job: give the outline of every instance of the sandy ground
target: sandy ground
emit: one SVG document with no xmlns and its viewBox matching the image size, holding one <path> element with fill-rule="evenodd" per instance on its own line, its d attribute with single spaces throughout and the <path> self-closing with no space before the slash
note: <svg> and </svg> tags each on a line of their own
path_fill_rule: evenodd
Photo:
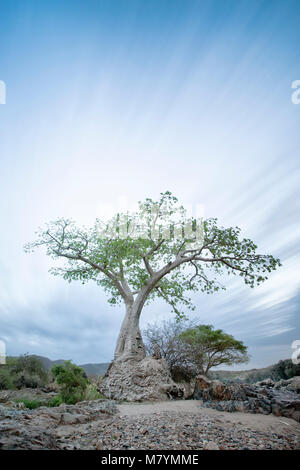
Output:
<svg viewBox="0 0 300 470">
<path fill-rule="evenodd" d="M 236 412 L 232 413 L 219 411 L 214 409 L 203 407 L 200 400 L 177 400 L 175 401 L 170 401 L 135 403 L 120 404 L 118 407 L 121 416 L 130 416 L 130 417 L 175 411 L 192 413 L 214 417 L 230 427 L 233 423 L 238 424 L 254 430 L 283 432 L 289 428 L 299 432 L 299 441 L 300 439 L 300 424 L 293 420 L 288 418 L 271 415 L 256 414 Z"/>
</svg>

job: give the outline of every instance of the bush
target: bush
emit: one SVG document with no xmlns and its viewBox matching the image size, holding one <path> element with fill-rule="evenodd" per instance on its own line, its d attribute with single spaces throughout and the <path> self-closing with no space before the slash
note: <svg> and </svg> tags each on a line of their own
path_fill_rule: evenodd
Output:
<svg viewBox="0 0 300 470">
<path fill-rule="evenodd" d="M 60 396 L 56 396 L 47 401 L 43 401 L 35 399 L 23 398 L 13 400 L 17 403 L 23 403 L 26 408 L 30 409 L 34 409 L 38 408 L 42 406 L 50 407 L 54 407 L 58 406 L 62 404 L 62 400 Z"/>
<path fill-rule="evenodd" d="M 84 395 L 84 399 L 87 400 L 94 400 L 101 399 L 105 398 L 97 389 L 96 385 L 92 384 L 88 384 Z"/>
<path fill-rule="evenodd" d="M 12 374 L 17 376 L 22 374 L 27 377 L 32 376 L 36 378 L 37 376 L 40 380 L 40 384 L 41 382 L 44 386 L 48 380 L 48 374 L 46 369 L 41 360 L 36 357 L 27 354 L 19 356 L 16 360 L 14 360 L 11 365 L 11 370 Z"/>
<path fill-rule="evenodd" d="M 27 388 L 36 388 L 43 387 L 45 383 L 44 382 L 38 375 L 31 375 L 25 372 L 26 373 L 20 373 L 16 375 L 17 376 L 13 378 L 13 382 L 14 386 L 18 389 Z"/>
<path fill-rule="evenodd" d="M 179 335 L 189 327 L 193 327 L 195 322 L 184 320 L 179 321 L 171 319 L 171 320 L 163 321 L 160 325 L 156 324 L 148 324 L 146 329 L 143 332 L 143 337 L 147 354 L 152 355 L 155 353 L 155 347 L 159 349 L 161 355 L 166 361 L 172 377 L 175 382 L 190 381 L 198 374 L 197 368 L 192 365 L 187 354 L 187 349 L 184 344 L 179 338 Z"/>
<path fill-rule="evenodd" d="M 179 365 L 177 366 L 173 366 L 172 370 L 169 372 L 171 372 L 171 376 L 174 381 L 178 383 L 185 382 L 191 382 L 193 378 L 194 379 L 197 374 L 193 368 L 188 366 L 189 365 L 183 366 Z"/>
<path fill-rule="evenodd" d="M 47 406 L 52 407 L 60 406 L 63 402 L 62 398 L 59 396 L 57 396 L 52 398 L 47 402 Z"/>
<path fill-rule="evenodd" d="M 5 390 L 14 388 L 14 385 L 11 377 L 10 372 L 7 366 L 1 366 L 0 369 L 0 390 Z"/>
<path fill-rule="evenodd" d="M 38 408 L 42 406 L 45 406 L 45 403 L 41 401 L 33 399 L 32 400 L 30 399 L 25 398 L 23 399 L 19 399 L 13 400 L 17 403 L 23 403 L 25 407 L 32 410 Z"/>
<path fill-rule="evenodd" d="M 51 370 L 51 371 L 55 378 L 60 390 L 60 396 L 63 401 L 68 404 L 74 404 L 85 399 L 85 394 L 88 383 L 88 380 L 83 369 L 70 362 L 72 361 L 65 361 L 64 365 L 54 365 Z"/>
<path fill-rule="evenodd" d="M 48 374 L 46 369 L 41 361 L 38 357 L 26 355 L 19 356 L 18 358 L 7 358 L 6 365 L 0 367 L 0 389 L 10 389 L 15 388 L 19 389 L 26 388 L 34 388 L 43 387 L 48 381 Z"/>
</svg>

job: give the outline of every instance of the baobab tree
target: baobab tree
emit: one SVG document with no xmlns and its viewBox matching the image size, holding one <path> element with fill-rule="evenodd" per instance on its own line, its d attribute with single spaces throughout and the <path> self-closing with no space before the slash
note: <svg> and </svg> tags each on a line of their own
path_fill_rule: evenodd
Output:
<svg viewBox="0 0 300 470">
<path fill-rule="evenodd" d="M 125 305 L 125 315 L 118 338 L 113 361 L 106 377 L 110 396 L 126 398 L 126 391 L 119 392 L 125 379 L 127 389 L 130 385 L 130 371 L 146 356 L 139 325 L 139 319 L 144 306 L 157 297 L 165 300 L 179 318 L 184 316 L 186 308 L 194 308 L 188 293 L 201 291 L 209 294 L 225 287 L 215 278 L 226 271 L 230 274 L 241 276 L 246 284 L 252 287 L 266 280 L 269 273 L 280 265 L 280 261 L 271 255 L 256 254 L 257 246 L 249 239 L 239 239 L 240 229 L 218 227 L 216 218 L 204 220 L 188 217 L 187 212 L 170 192 L 161 193 L 158 202 L 148 198 L 140 203 L 136 212 L 116 215 L 108 221 L 97 220 L 92 228 L 78 228 L 72 220 L 59 219 L 38 230 L 36 241 L 25 246 L 25 251 L 31 251 L 37 247 L 44 246 L 48 255 L 54 259 L 61 259 L 66 261 L 63 265 L 52 268 L 51 272 L 62 277 L 68 281 L 78 280 L 84 283 L 91 280 L 103 288 L 109 295 L 109 302 L 114 305 L 122 301 Z M 140 373 L 139 386 L 143 389 L 143 379 Z"/>
</svg>

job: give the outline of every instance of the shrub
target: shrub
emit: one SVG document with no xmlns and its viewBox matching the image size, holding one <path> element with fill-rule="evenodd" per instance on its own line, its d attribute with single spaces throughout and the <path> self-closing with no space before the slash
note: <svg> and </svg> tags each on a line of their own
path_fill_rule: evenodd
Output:
<svg viewBox="0 0 300 470">
<path fill-rule="evenodd" d="M 172 370 L 171 371 L 171 375 L 173 380 L 178 383 L 185 382 L 190 382 L 195 378 L 196 374 L 195 369 L 187 365 L 183 366 L 184 365 L 179 365 L 177 366 L 173 366 Z"/>
<path fill-rule="evenodd" d="M 65 361 L 64 365 L 54 365 L 51 370 L 55 378 L 60 390 L 60 396 L 65 403 L 70 404 L 74 404 L 85 399 L 85 392 L 87 387 L 88 381 L 85 374 L 84 370 L 82 368 L 71 363 L 71 361 Z"/>
<path fill-rule="evenodd" d="M 16 375 L 13 379 L 13 382 L 14 386 L 18 389 L 27 388 L 38 388 L 43 386 L 44 385 L 44 381 L 37 375 L 31 375 L 26 372 L 24 373 L 20 373 Z"/>
<path fill-rule="evenodd" d="M 46 369 L 41 360 L 36 357 L 25 354 L 20 356 L 16 359 L 11 362 L 10 368 L 14 383 L 17 388 L 29 387 L 33 388 L 42 387 L 47 383 L 48 379 L 48 374 Z"/>
<path fill-rule="evenodd" d="M 60 396 L 56 396 L 47 401 L 45 401 L 34 399 L 25 398 L 17 399 L 13 400 L 17 403 L 23 403 L 26 408 L 30 409 L 34 409 L 38 408 L 42 406 L 50 407 L 54 407 L 58 406 L 62 404 L 62 400 Z"/>
<path fill-rule="evenodd" d="M 12 389 L 14 386 L 9 370 L 7 366 L 1 366 L 0 369 L 0 390 L 3 390 Z"/>
<path fill-rule="evenodd" d="M 52 407 L 60 406 L 63 402 L 62 398 L 60 396 L 56 396 L 52 398 L 47 402 L 47 406 Z"/>
<path fill-rule="evenodd" d="M 180 322 L 175 320 L 168 320 L 162 322 L 160 325 L 156 324 L 148 324 L 146 329 L 143 332 L 143 337 L 145 344 L 147 354 L 152 355 L 155 353 L 155 347 L 159 349 L 161 355 L 166 361 L 172 377 L 175 382 L 189 381 L 195 377 L 198 373 L 197 368 L 192 365 L 187 354 L 187 349 L 184 344 L 179 338 L 179 335 L 189 327 L 195 326 L 193 321 L 181 320 Z"/>
<path fill-rule="evenodd" d="M 84 395 L 84 399 L 87 400 L 94 400 L 101 399 L 105 398 L 97 389 L 96 385 L 92 384 L 88 384 Z"/>
<path fill-rule="evenodd" d="M 26 408 L 31 409 L 35 409 L 41 406 L 45 406 L 45 403 L 41 401 L 33 399 L 32 399 L 22 398 L 24 399 L 19 399 L 13 400 L 17 403 L 23 403 Z"/>
</svg>

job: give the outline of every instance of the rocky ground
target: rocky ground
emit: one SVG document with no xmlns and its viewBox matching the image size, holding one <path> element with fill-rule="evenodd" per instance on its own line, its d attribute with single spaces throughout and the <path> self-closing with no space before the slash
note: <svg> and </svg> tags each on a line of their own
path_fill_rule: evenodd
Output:
<svg viewBox="0 0 300 470">
<path fill-rule="evenodd" d="M 195 389 L 192 395 L 199 400 L 172 400 L 123 403 L 111 400 L 95 400 L 82 402 L 75 405 L 63 405 L 56 407 L 41 406 L 33 411 L 28 409 L 17 400 L 27 397 L 45 405 L 57 392 L 50 387 L 42 389 L 28 389 L 0 392 L 0 449 L 59 449 L 132 450 L 143 449 L 158 450 L 245 449 L 253 450 L 270 449 L 300 449 L 300 377 L 295 377 L 287 381 L 274 382 L 270 379 L 253 385 L 239 384 L 226 384 L 197 375 Z"/>
<path fill-rule="evenodd" d="M 72 405 L 64 405 L 54 408 L 43 407 L 30 411 L 0 404 L 0 449 L 94 449 L 99 450 L 112 449 L 127 450 L 146 449 L 158 450 L 162 449 L 183 450 L 218 449 L 300 449 L 300 425 L 293 420 L 269 415 L 221 412 L 213 409 L 203 408 L 201 401 L 186 400 L 133 404 L 118 404 L 112 401 L 96 400 Z"/>
<path fill-rule="evenodd" d="M 255 384 L 223 383 L 217 380 L 209 380 L 206 376 L 198 375 L 196 379 L 194 394 L 194 398 L 203 400 L 203 405 L 221 411 L 232 412 L 236 411 L 254 413 L 261 413 L 267 415 L 272 413 L 277 416 L 281 416 L 291 418 L 300 423 L 300 377 L 298 376 L 288 380 L 282 380 L 278 382 L 274 382 L 270 379 Z"/>
</svg>

